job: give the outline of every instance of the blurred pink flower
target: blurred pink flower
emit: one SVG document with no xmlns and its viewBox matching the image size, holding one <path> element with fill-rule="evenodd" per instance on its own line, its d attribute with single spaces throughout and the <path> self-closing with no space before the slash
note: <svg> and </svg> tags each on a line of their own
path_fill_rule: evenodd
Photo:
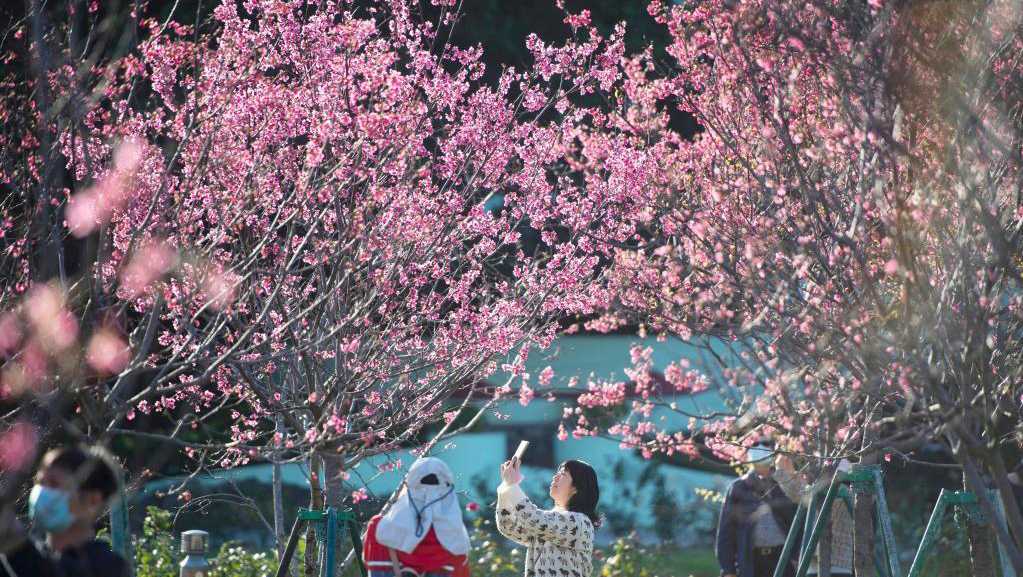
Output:
<svg viewBox="0 0 1023 577">
<path fill-rule="evenodd" d="M 48 350 L 59 352 L 65 350 L 75 343 L 78 333 L 77 321 L 65 308 L 65 303 L 63 294 L 51 285 L 42 285 L 32 289 L 26 300 L 26 314 L 40 344 Z"/>
<path fill-rule="evenodd" d="M 128 197 L 128 188 L 141 160 L 142 150 L 138 143 L 132 140 L 127 140 L 120 145 L 115 152 L 113 165 L 110 171 L 91 186 L 75 195 L 69 200 L 65 215 L 66 225 L 73 235 L 80 238 L 86 236 L 109 221 L 114 211 L 122 207 Z"/>
<path fill-rule="evenodd" d="M 18 362 L 9 363 L 4 369 L 3 378 L 4 385 L 12 396 L 17 396 L 28 390 L 35 390 L 45 377 L 48 367 L 47 356 L 36 342 L 32 341 L 21 350 Z"/>
<path fill-rule="evenodd" d="M 164 241 L 153 241 L 140 248 L 135 254 L 128 265 L 123 269 L 120 278 L 122 288 L 127 298 L 135 298 L 143 294 L 150 285 L 169 271 L 177 264 L 177 252 Z"/>
<path fill-rule="evenodd" d="M 472 501 L 470 501 L 466 506 L 467 511 L 471 512 L 475 512 L 479 510 L 479 506 L 476 502 Z"/>
<path fill-rule="evenodd" d="M 22 337 L 22 329 L 15 313 L 7 312 L 0 319 L 0 355 L 9 355 L 14 351 L 20 342 Z"/>
<path fill-rule="evenodd" d="M 900 269 L 898 261 L 895 259 L 891 259 L 886 262 L 884 269 L 885 273 L 890 276 L 897 274 Z"/>
<path fill-rule="evenodd" d="M 0 436 L 0 469 L 7 471 L 21 471 L 31 464 L 34 457 L 37 440 L 37 433 L 35 428 L 32 424 L 25 422 L 17 422 L 11 428 Z"/>
<path fill-rule="evenodd" d="M 368 499 L 369 498 L 367 490 L 364 488 L 360 488 L 359 490 L 353 491 L 351 495 L 353 504 L 355 504 Z"/>
<path fill-rule="evenodd" d="M 86 354 L 86 359 L 90 367 L 102 374 L 117 374 L 128 364 L 130 353 L 129 348 L 122 338 L 113 331 L 108 329 L 102 329 L 91 338 Z"/>
<path fill-rule="evenodd" d="M 99 196 L 92 187 L 76 195 L 69 199 L 65 214 L 66 225 L 73 236 L 80 238 L 87 236 L 99 225 L 100 218 L 99 213 Z"/>
<path fill-rule="evenodd" d="M 207 276 L 203 287 L 205 295 L 212 308 L 216 310 L 222 310 L 228 307 L 234 301 L 236 277 L 232 273 L 224 272 L 215 272 L 211 271 Z M 359 342 L 355 340 L 356 347 Z"/>
</svg>

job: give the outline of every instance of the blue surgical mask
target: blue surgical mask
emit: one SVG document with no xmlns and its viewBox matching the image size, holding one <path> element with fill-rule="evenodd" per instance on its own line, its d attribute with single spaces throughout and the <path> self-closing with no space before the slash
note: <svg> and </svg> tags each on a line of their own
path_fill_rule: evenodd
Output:
<svg viewBox="0 0 1023 577">
<path fill-rule="evenodd" d="M 70 509 L 70 494 L 62 490 L 35 484 L 31 491 L 29 501 L 29 514 L 34 525 L 48 533 L 59 533 L 69 528 L 75 520 Z"/>
<path fill-rule="evenodd" d="M 774 455 L 773 451 L 767 447 L 759 446 L 755 446 L 748 449 L 747 456 L 747 461 L 758 463 L 767 463 L 765 462 Z"/>
</svg>

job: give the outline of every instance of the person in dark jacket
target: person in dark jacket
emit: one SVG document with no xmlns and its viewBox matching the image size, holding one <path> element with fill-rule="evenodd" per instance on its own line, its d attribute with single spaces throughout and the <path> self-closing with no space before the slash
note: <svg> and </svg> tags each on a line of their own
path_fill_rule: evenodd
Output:
<svg viewBox="0 0 1023 577">
<path fill-rule="evenodd" d="M 1020 507 L 1023 508 L 1023 462 L 1020 462 L 1007 477 L 1017 502 Z"/>
<path fill-rule="evenodd" d="M 95 524 L 120 486 L 119 468 L 107 454 L 98 448 L 66 447 L 52 450 L 44 457 L 29 498 L 29 514 L 33 527 L 46 535 L 46 543 L 37 544 L 29 538 L 9 505 L 0 510 L 0 577 L 130 577 L 130 569 L 126 561 L 111 549 L 107 543 L 96 539 Z"/>
<path fill-rule="evenodd" d="M 771 475 L 772 471 L 771 464 L 772 450 L 759 446 L 749 449 L 748 460 L 754 464 L 748 473 L 732 482 L 728 489 L 720 514 L 716 543 L 716 553 L 723 577 L 772 577 L 779 559 L 785 539 L 795 516 L 797 505 L 788 498 Z M 795 563 L 791 560 L 783 576 L 792 577 L 795 573 Z"/>
</svg>

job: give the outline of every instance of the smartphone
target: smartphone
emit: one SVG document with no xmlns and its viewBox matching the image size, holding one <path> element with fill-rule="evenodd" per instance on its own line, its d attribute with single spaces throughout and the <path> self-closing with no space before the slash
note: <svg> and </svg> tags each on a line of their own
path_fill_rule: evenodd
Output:
<svg viewBox="0 0 1023 577">
<path fill-rule="evenodd" d="M 515 452 L 513 457 L 518 459 L 521 463 L 521 459 L 529 445 L 529 441 L 522 440 L 519 444 Z"/>
</svg>

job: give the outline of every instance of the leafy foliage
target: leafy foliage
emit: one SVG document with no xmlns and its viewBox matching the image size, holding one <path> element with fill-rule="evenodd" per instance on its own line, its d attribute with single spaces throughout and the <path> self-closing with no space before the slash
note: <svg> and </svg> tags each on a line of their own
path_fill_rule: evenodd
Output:
<svg viewBox="0 0 1023 577">
<path fill-rule="evenodd" d="M 176 577 L 179 573 L 180 554 L 176 545 L 173 529 L 173 518 L 169 511 L 151 506 L 146 508 L 146 514 L 141 535 L 136 543 L 135 552 L 136 565 L 134 574 L 138 577 Z M 235 543 L 228 542 L 222 545 L 216 556 L 211 559 L 212 568 L 208 577 L 264 577 L 273 573 L 277 565 L 276 555 L 264 552 L 251 552 Z"/>
</svg>

